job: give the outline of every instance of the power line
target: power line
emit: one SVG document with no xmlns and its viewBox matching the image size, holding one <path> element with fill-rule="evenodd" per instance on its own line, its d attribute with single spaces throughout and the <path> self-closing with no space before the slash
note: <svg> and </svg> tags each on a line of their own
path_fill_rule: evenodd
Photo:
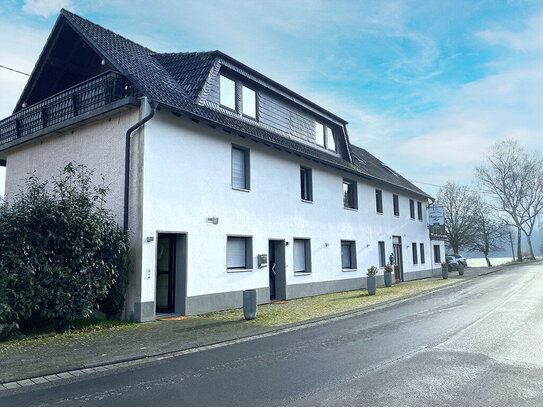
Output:
<svg viewBox="0 0 543 407">
<path fill-rule="evenodd" d="M 434 184 L 418 181 L 413 180 L 409 180 L 409 182 L 432 186 L 440 188 L 445 188 L 445 186 L 441 185 Z M 476 193 L 480 193 L 482 191 L 477 191 L 472 189 L 466 188 L 468 191 Z"/>
<path fill-rule="evenodd" d="M 24 72 L 11 68 L 6 66 L 0 65 L 0 68 L 2 68 L 18 73 L 24 75 L 29 76 L 31 75 Z"/>
</svg>

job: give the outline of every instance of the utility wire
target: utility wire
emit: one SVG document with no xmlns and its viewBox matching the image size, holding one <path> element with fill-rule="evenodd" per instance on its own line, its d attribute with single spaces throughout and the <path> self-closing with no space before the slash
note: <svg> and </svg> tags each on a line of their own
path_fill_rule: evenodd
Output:
<svg viewBox="0 0 543 407">
<path fill-rule="evenodd" d="M 445 188 L 445 186 L 441 185 L 434 184 L 418 181 L 413 180 L 409 180 L 409 182 L 415 183 L 432 186 L 441 188 Z M 472 189 L 467 188 L 468 191 L 476 193 L 481 193 L 481 191 L 477 191 Z"/>
<path fill-rule="evenodd" d="M 30 76 L 31 75 L 24 72 L 11 68 L 6 66 L 0 65 L 0 68 L 2 68 L 18 73 L 26 76 Z"/>
</svg>

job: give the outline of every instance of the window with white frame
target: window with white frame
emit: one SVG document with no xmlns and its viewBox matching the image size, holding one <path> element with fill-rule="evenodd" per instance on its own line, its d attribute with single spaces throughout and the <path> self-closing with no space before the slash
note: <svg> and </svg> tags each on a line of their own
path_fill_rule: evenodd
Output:
<svg viewBox="0 0 543 407">
<path fill-rule="evenodd" d="M 416 265 L 418 264 L 417 247 L 417 245 L 414 241 L 411 246 L 412 246 L 412 252 L 413 260 L 413 264 Z"/>
<path fill-rule="evenodd" d="M 220 105 L 236 112 L 236 88 L 235 81 L 221 74 L 219 76 L 220 84 L 219 93 Z"/>
<path fill-rule="evenodd" d="M 293 243 L 294 259 L 294 273 L 311 273 L 311 258 L 310 239 L 294 239 Z"/>
<path fill-rule="evenodd" d="M 424 220 L 423 219 L 422 203 L 419 201 L 417 201 L 417 202 L 418 220 L 420 221 Z"/>
<path fill-rule="evenodd" d="M 378 243 L 379 267 L 383 268 L 386 264 L 385 244 L 385 242 L 383 241 L 379 241 Z"/>
<path fill-rule="evenodd" d="M 231 169 L 231 182 L 232 188 L 246 190 L 250 190 L 250 174 L 249 155 L 249 151 L 250 150 L 235 146 L 232 146 Z"/>
<path fill-rule="evenodd" d="M 238 236 L 227 236 L 227 267 L 228 271 L 244 270 L 248 270 L 252 269 L 252 237 Z"/>
<path fill-rule="evenodd" d="M 351 241 L 341 240 L 341 255 L 342 269 L 347 270 L 353 270 L 357 268 L 356 261 L 356 246 L 355 241 Z"/>
<path fill-rule="evenodd" d="M 409 200 L 410 210 L 410 217 L 411 219 L 415 219 L 415 211 L 414 200 L 412 199 Z"/>
<path fill-rule="evenodd" d="M 421 264 L 425 264 L 425 257 L 424 244 L 422 243 L 420 243 L 420 256 Z"/>
<path fill-rule="evenodd" d="M 393 208 L 394 216 L 398 216 L 400 215 L 399 206 L 399 196 L 395 194 L 393 196 Z"/>
<path fill-rule="evenodd" d="M 441 256 L 440 245 L 435 245 L 433 246 L 434 256 L 434 263 L 441 263 Z"/>
<path fill-rule="evenodd" d="M 321 123 L 316 121 L 315 124 L 315 136 L 316 144 L 329 150 L 335 152 L 337 151 L 336 141 L 333 129 Z"/>
</svg>

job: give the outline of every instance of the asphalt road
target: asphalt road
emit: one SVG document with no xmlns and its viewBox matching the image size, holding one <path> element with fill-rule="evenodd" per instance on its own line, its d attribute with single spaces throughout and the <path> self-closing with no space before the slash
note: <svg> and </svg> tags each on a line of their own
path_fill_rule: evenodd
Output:
<svg viewBox="0 0 543 407">
<path fill-rule="evenodd" d="M 464 284 L 368 313 L 277 335 L 114 371 L 10 391 L 3 391 L 0 397 L 0 406 L 240 406 L 350 406 L 357 405 L 392 406 L 543 406 L 543 265 L 519 267 L 477 278 Z"/>
</svg>

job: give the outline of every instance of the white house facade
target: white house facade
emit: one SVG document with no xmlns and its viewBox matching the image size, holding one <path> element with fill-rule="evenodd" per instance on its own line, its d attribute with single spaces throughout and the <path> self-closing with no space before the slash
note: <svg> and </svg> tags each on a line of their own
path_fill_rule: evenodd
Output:
<svg viewBox="0 0 543 407">
<path fill-rule="evenodd" d="M 242 306 L 242 290 L 256 289 L 259 303 L 362 288 L 366 285 L 366 271 L 372 265 L 378 266 L 381 281 L 385 264 L 393 262 L 397 281 L 430 277 L 444 259 L 444 242 L 430 239 L 427 220 L 429 196 L 363 149 L 350 144 L 344 120 L 218 51 L 203 53 L 157 54 L 64 10 L 63 11 L 12 116 L 0 122 L 0 163 L 6 166 L 6 200 L 16 192 L 25 176 L 32 171 L 46 178 L 70 161 L 82 162 L 107 179 L 112 191 L 107 203 L 132 240 L 132 269 L 125 313 L 141 321 L 153 320 L 160 313 L 191 315 Z M 58 105 L 65 109 L 64 117 L 51 120 Z M 69 45 L 74 52 L 63 57 L 60 49 Z M 58 69 L 58 58 L 66 58 L 65 69 Z M 82 103 L 100 95 L 98 103 Z M 57 78 L 55 86 L 51 84 L 50 77 Z"/>
</svg>

